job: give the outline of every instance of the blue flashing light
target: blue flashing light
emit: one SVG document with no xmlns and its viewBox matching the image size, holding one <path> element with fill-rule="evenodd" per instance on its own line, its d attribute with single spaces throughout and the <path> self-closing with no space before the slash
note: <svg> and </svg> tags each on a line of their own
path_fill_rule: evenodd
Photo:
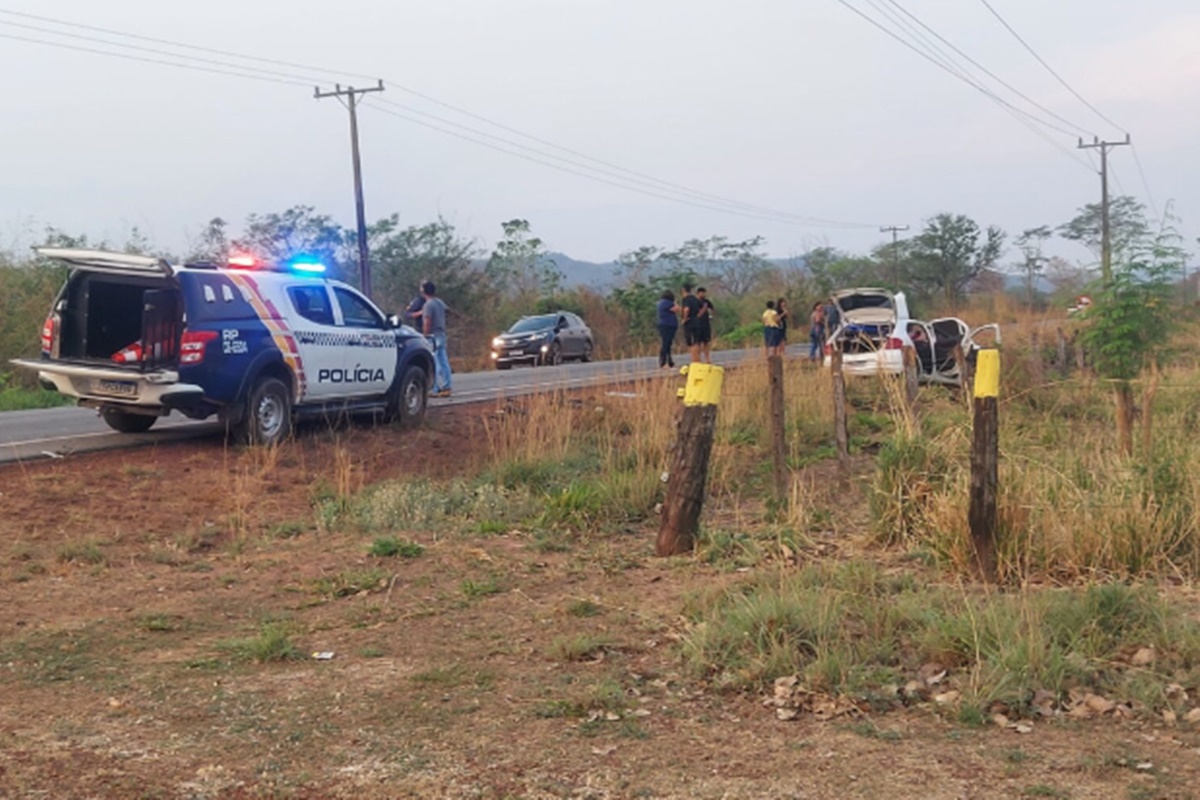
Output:
<svg viewBox="0 0 1200 800">
<path fill-rule="evenodd" d="M 305 260 L 303 261 L 293 261 L 290 268 L 297 273 L 312 274 L 324 274 L 326 271 L 326 266 L 320 262 Z"/>
</svg>

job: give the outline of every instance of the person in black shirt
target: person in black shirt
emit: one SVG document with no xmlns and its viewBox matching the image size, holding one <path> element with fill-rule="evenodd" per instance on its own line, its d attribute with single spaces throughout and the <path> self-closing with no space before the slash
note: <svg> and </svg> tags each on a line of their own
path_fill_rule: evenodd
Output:
<svg viewBox="0 0 1200 800">
<path fill-rule="evenodd" d="M 679 303 L 682 313 L 682 318 L 685 340 L 688 347 L 692 363 L 700 363 L 701 341 L 700 315 L 702 307 L 700 300 L 692 292 L 692 286 L 689 282 L 682 285 L 682 297 Z"/>
<path fill-rule="evenodd" d="M 696 291 L 696 296 L 700 303 L 698 338 L 700 343 L 700 359 L 705 363 L 711 363 L 712 319 L 715 313 L 715 309 L 712 303 L 707 297 L 705 287 L 699 287 Z"/>
<path fill-rule="evenodd" d="M 787 334 L 790 320 L 790 316 L 787 305 L 786 299 L 781 297 L 776 302 L 776 308 L 779 319 L 780 327 L 779 340 L 779 354 L 784 355 L 786 351 L 787 341 Z"/>
</svg>

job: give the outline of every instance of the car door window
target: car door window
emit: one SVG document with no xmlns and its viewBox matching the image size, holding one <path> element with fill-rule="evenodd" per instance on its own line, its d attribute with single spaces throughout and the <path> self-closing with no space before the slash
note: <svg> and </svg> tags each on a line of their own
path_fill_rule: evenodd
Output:
<svg viewBox="0 0 1200 800">
<path fill-rule="evenodd" d="M 384 329 L 384 322 L 378 311 L 364 298 L 348 290 L 336 286 L 334 292 L 341 311 L 344 325 L 348 327 Z"/>
<path fill-rule="evenodd" d="M 334 317 L 328 293 L 324 286 L 294 286 L 288 288 L 288 296 L 297 314 L 307 320 L 322 325 L 334 325 Z"/>
</svg>

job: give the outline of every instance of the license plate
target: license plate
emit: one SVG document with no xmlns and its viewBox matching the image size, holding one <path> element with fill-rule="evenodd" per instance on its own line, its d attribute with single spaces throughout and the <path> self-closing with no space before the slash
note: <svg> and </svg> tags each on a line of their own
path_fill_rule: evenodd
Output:
<svg viewBox="0 0 1200 800">
<path fill-rule="evenodd" d="M 509 351 L 508 355 L 513 356 L 519 356 L 524 355 L 524 351 L 520 349 L 516 349 Z"/>
<path fill-rule="evenodd" d="M 130 381 L 110 380 L 102 379 L 94 382 L 93 387 L 96 393 L 111 395 L 126 396 L 137 396 L 137 386 L 136 382 Z"/>
</svg>

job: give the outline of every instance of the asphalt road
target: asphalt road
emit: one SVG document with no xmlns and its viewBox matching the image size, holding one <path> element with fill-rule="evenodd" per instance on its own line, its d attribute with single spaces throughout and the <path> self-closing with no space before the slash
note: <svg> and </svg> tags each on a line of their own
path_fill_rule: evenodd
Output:
<svg viewBox="0 0 1200 800">
<path fill-rule="evenodd" d="M 161 419 L 151 431 L 141 434 L 114 433 L 92 410 L 75 407 L 63 407 L 43 410 L 0 412 L 0 463 L 67 456 L 75 453 L 147 445 L 200 437 L 220 438 L 222 427 L 214 421 L 196 422 L 175 414 Z M 454 375 L 454 395 L 450 398 L 431 400 L 431 407 L 491 401 L 504 398 L 665 375 L 667 371 L 658 369 L 654 357 L 585 363 L 570 363 L 555 367 L 515 367 L 511 370 L 462 373 Z M 713 362 L 722 365 L 731 365 L 758 351 L 738 350 L 713 352 Z M 685 355 L 678 363 L 688 363 Z"/>
</svg>

